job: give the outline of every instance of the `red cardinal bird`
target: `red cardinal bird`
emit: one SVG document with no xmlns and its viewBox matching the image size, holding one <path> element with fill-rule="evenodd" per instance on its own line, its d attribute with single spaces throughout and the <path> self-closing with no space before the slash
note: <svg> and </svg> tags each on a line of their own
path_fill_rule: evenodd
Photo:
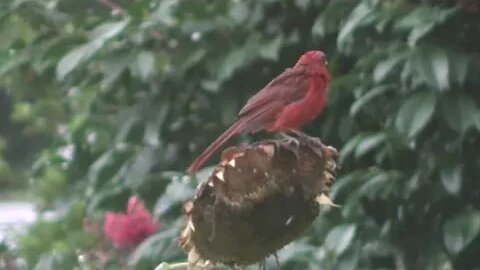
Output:
<svg viewBox="0 0 480 270">
<path fill-rule="evenodd" d="M 274 79 L 248 101 L 238 114 L 237 119 L 230 128 L 229 128 L 212 143 L 188 168 L 188 173 L 194 173 L 203 165 L 216 150 L 235 134 L 246 132 L 254 133 L 263 130 L 270 132 L 279 132 L 299 129 L 302 126 L 310 122 L 321 113 L 326 104 L 326 95 L 330 80 L 330 76 L 326 66 L 327 62 L 325 58 L 325 54 L 321 51 L 309 51 L 301 56 L 293 68 L 289 68 Z"/>
</svg>

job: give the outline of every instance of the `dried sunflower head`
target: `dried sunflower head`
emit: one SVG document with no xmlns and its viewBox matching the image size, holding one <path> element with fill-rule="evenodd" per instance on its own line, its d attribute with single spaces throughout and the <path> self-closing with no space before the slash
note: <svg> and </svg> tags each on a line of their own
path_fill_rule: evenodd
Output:
<svg viewBox="0 0 480 270">
<path fill-rule="evenodd" d="M 327 195 L 335 175 L 337 151 L 332 147 L 323 145 L 319 139 L 303 135 L 295 138 L 289 137 L 279 140 L 268 140 L 255 143 L 251 145 L 229 148 L 222 153 L 221 161 L 213 170 L 208 180 L 200 184 L 195 198 L 184 205 L 187 219 L 187 225 L 180 238 L 181 245 L 188 252 L 190 265 L 214 265 L 219 262 L 229 265 L 243 265 L 261 263 L 269 256 L 301 235 L 311 224 L 318 215 L 320 204 L 332 204 Z"/>
</svg>

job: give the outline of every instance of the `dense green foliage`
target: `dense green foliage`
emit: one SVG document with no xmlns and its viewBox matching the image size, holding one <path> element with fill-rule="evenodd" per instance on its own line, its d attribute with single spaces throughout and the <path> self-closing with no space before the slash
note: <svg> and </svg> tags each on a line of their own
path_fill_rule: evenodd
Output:
<svg viewBox="0 0 480 270">
<path fill-rule="evenodd" d="M 41 206 L 60 210 L 60 221 L 36 223 L 27 235 L 20 238 L 20 254 L 27 258 L 32 268 L 39 261 L 36 269 L 56 269 L 91 263 L 76 255 L 93 249 L 95 244 L 84 237 L 80 222 L 83 217 L 100 224 L 103 211 L 124 209 L 128 196 L 139 192 L 163 225 L 160 232 L 143 243 L 129 260 L 138 269 L 150 269 L 162 261 L 180 260 L 185 257 L 175 242 L 181 223 L 180 203 L 192 194 L 196 181 L 184 175 L 184 169 L 200 151 L 233 121 L 236 113 L 249 97 L 285 68 L 291 66 L 299 55 L 308 49 L 319 48 L 326 51 L 333 78 L 327 111 L 305 130 L 308 134 L 321 137 L 326 143 L 341 149 L 342 170 L 332 192 L 333 200 L 343 208 L 325 211 L 304 238 L 289 246 L 279 255 L 284 269 L 465 269 L 480 265 L 476 257 L 480 249 L 480 91 L 480 15 L 464 1 L 447 5 L 440 1 L 374 0 L 338 0 L 332 1 L 292 0 L 239 1 L 123 0 L 113 1 L 18 0 L 0 2 L 0 84 L 14 99 L 13 118 L 31 129 L 41 129 L 52 143 L 42 152 L 32 170 L 32 187 L 42 200 Z M 106 265 L 115 269 L 121 260 L 119 255 Z M 252 139 L 246 135 L 236 137 L 235 142 Z"/>
</svg>

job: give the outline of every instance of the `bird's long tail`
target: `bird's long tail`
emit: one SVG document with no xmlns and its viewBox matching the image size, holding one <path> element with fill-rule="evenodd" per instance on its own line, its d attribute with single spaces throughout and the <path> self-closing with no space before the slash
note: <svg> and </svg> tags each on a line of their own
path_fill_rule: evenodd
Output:
<svg viewBox="0 0 480 270">
<path fill-rule="evenodd" d="M 204 150 L 204 152 L 194 160 L 187 170 L 190 173 L 194 173 L 199 170 L 202 166 L 211 156 L 215 151 L 234 135 L 242 132 L 245 127 L 245 123 L 244 119 L 239 119 L 229 128 Z"/>
</svg>

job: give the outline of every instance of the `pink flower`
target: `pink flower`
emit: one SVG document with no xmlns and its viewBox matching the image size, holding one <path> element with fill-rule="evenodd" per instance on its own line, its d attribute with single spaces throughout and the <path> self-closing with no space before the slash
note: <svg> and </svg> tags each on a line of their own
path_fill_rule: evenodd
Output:
<svg viewBox="0 0 480 270">
<path fill-rule="evenodd" d="M 107 212 L 105 215 L 104 220 L 103 231 L 107 238 L 111 240 L 115 247 L 120 248 L 125 248 L 134 247 L 141 243 L 145 239 L 156 232 L 160 225 L 151 216 L 149 212 L 145 209 L 144 202 L 135 195 L 129 199 L 126 214 Z"/>
</svg>

